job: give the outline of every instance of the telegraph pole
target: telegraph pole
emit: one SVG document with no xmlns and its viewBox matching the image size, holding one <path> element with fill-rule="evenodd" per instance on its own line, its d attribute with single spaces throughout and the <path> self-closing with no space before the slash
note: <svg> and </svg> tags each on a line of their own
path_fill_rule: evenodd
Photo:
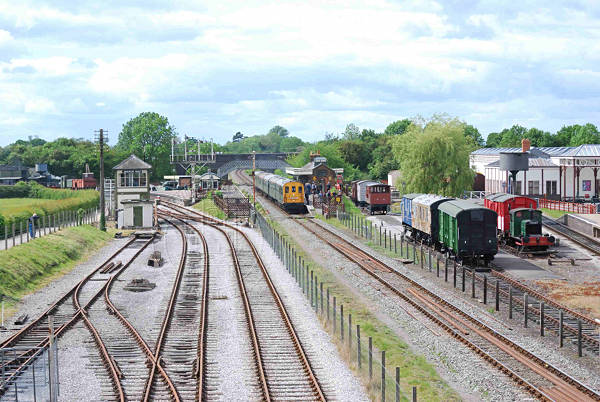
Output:
<svg viewBox="0 0 600 402">
<path fill-rule="evenodd" d="M 253 169 L 252 173 L 253 179 L 253 199 L 254 209 L 256 212 L 256 191 L 255 182 L 256 158 L 256 151 L 253 151 Z"/>
<path fill-rule="evenodd" d="M 99 229 L 102 231 L 106 231 L 105 201 L 104 186 L 104 145 L 105 141 L 104 134 L 104 130 L 100 128 L 98 138 L 99 146 L 100 168 L 100 179 L 99 177 L 100 185 L 100 216 Z"/>
</svg>

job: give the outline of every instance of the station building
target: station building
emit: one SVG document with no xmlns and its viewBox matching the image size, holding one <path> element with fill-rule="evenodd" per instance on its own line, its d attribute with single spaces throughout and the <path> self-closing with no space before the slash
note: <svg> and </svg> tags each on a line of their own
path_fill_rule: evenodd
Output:
<svg viewBox="0 0 600 402">
<path fill-rule="evenodd" d="M 338 180 L 343 174 L 343 168 L 331 168 L 327 166 L 327 160 L 324 156 L 323 158 L 317 150 L 316 154 L 311 152 L 310 157 L 310 162 L 299 168 L 289 167 L 285 169 L 286 174 L 293 176 L 294 179 L 304 184 L 308 183 L 315 184 L 319 184 L 324 186 L 329 185 L 334 186 Z"/>
<path fill-rule="evenodd" d="M 598 175 L 600 167 L 600 145 L 596 144 L 581 145 L 576 147 L 537 147 L 529 148 L 528 141 L 524 140 L 521 148 L 483 148 L 470 153 L 470 166 L 475 172 L 484 176 L 485 180 L 485 191 L 490 193 L 501 192 L 511 192 L 510 173 L 500 169 L 499 160 L 501 152 L 529 152 L 529 170 L 517 173 L 516 194 L 566 201 L 579 200 L 597 200 L 600 195 L 600 179 Z"/>
</svg>

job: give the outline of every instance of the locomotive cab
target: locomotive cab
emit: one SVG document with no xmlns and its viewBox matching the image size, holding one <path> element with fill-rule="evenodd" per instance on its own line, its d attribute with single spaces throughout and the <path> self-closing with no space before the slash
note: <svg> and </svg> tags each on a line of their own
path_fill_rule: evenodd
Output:
<svg viewBox="0 0 600 402">
<path fill-rule="evenodd" d="M 523 249 L 534 250 L 545 250 L 555 243 L 555 237 L 542 234 L 542 214 L 539 210 L 524 208 L 518 208 L 510 211 L 510 235 L 514 242 Z"/>
</svg>

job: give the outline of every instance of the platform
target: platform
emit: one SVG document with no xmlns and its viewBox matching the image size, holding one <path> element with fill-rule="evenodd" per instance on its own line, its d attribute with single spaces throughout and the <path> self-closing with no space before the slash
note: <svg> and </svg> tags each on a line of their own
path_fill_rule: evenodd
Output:
<svg viewBox="0 0 600 402">
<path fill-rule="evenodd" d="M 500 250 L 491 263 L 492 267 L 498 269 L 515 277 L 527 280 L 556 279 L 564 279 L 564 278 L 546 270 L 528 261 L 501 250 Z"/>
</svg>

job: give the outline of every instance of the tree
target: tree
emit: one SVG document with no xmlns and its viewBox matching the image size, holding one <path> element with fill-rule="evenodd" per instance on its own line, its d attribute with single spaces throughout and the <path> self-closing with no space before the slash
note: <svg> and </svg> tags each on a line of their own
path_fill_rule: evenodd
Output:
<svg viewBox="0 0 600 402">
<path fill-rule="evenodd" d="M 381 179 L 385 179 L 390 171 L 400 169 L 400 164 L 396 159 L 392 147 L 393 139 L 393 135 L 382 135 L 376 140 L 376 145 L 371 154 L 371 162 L 369 163 L 368 170 L 372 178 Z M 393 183 L 389 183 L 390 185 L 394 185 Z"/>
<path fill-rule="evenodd" d="M 502 134 L 500 133 L 489 133 L 486 140 L 486 144 L 485 146 L 489 148 L 496 148 L 500 146 L 500 143 L 502 139 Z"/>
<path fill-rule="evenodd" d="M 585 144 L 596 144 L 600 143 L 600 134 L 596 126 L 590 123 L 583 126 L 575 125 L 575 129 L 569 143 L 570 146 L 577 146 Z"/>
<path fill-rule="evenodd" d="M 275 126 L 269 130 L 268 134 L 276 134 L 281 137 L 287 137 L 289 134 L 288 130 L 281 126 L 277 125 Z"/>
<path fill-rule="evenodd" d="M 360 129 L 355 124 L 351 123 L 347 125 L 345 130 L 343 134 L 343 138 L 346 140 L 354 140 L 359 138 L 360 134 Z"/>
<path fill-rule="evenodd" d="M 405 182 L 407 192 L 431 193 L 452 196 L 458 196 L 472 187 L 474 174 L 469 165 L 469 157 L 472 147 L 471 141 L 465 134 L 465 124 L 456 119 L 450 119 L 446 117 L 435 116 L 425 124 L 412 124 L 403 135 L 393 137 L 393 149 Z"/>
<path fill-rule="evenodd" d="M 240 132 L 239 131 L 235 133 L 232 139 L 232 142 L 236 143 L 237 142 L 241 141 L 244 137 L 244 135 Z"/>
<path fill-rule="evenodd" d="M 370 155 L 369 150 L 364 142 L 359 140 L 353 140 L 349 141 L 344 141 L 339 143 L 338 145 L 341 155 L 344 160 L 360 170 L 365 170 L 367 166 L 371 159 Z"/>
<path fill-rule="evenodd" d="M 171 172 L 171 168 L 169 158 L 172 139 L 176 137 L 176 132 L 174 127 L 170 125 L 167 118 L 156 113 L 152 112 L 145 112 L 140 114 L 123 125 L 122 131 L 120 132 L 117 146 L 122 150 L 135 154 L 143 159 L 152 165 L 152 178 L 159 179 Z"/>
<path fill-rule="evenodd" d="M 473 143 L 474 150 L 475 149 L 485 146 L 484 145 L 485 143 L 480 133 L 479 133 L 478 129 L 471 125 L 465 125 L 464 133 L 467 138 L 470 138 Z"/>
<path fill-rule="evenodd" d="M 387 126 L 384 132 L 384 134 L 389 135 L 399 135 L 403 134 L 406 130 L 412 123 L 413 122 L 409 119 L 405 119 L 401 120 L 398 120 L 391 123 Z"/>
</svg>

